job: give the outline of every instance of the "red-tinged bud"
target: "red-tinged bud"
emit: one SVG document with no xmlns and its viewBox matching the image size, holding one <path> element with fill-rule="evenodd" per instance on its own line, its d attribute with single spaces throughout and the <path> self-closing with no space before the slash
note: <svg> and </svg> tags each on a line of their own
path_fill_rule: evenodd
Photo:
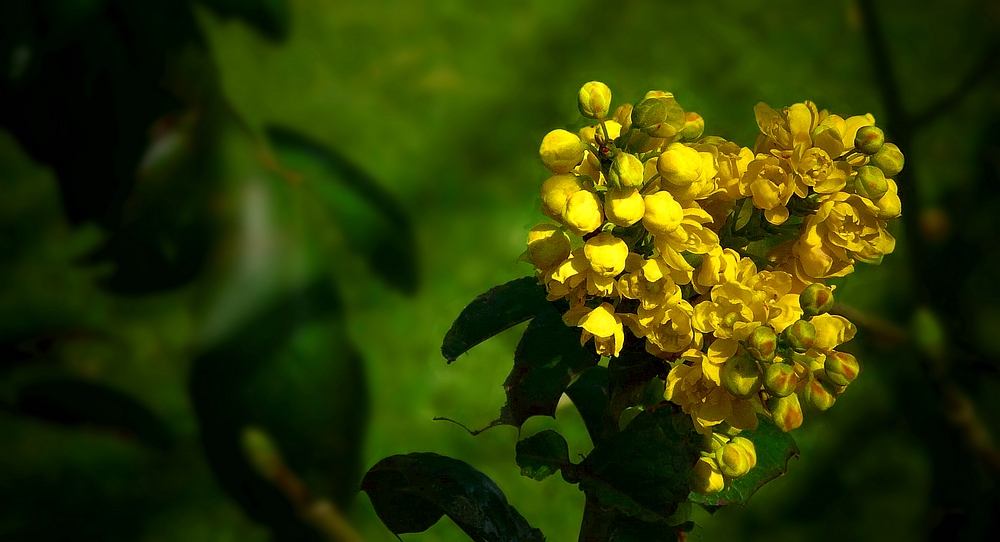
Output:
<svg viewBox="0 0 1000 542">
<path fill-rule="evenodd" d="M 720 448 L 716 453 L 716 460 L 723 475 L 730 478 L 738 478 L 746 474 L 756 463 L 756 455 L 753 442 L 743 437 L 735 437 L 728 443 Z"/>
<path fill-rule="evenodd" d="M 810 322 L 800 319 L 790 325 L 782 331 L 779 338 L 779 342 L 784 346 L 798 352 L 804 352 L 811 348 L 815 342 L 816 336 L 816 331 L 814 326 Z"/>
<path fill-rule="evenodd" d="M 855 356 L 845 352 L 835 352 L 828 355 L 825 361 L 824 367 L 828 380 L 837 385 L 842 386 L 846 386 L 855 380 L 860 370 L 859 364 Z"/>
<path fill-rule="evenodd" d="M 799 299 L 800 305 L 806 317 L 810 317 L 829 312 L 832 308 L 834 303 L 834 298 L 832 289 L 821 283 L 813 283 L 806 288 L 800 295 Z"/>
<path fill-rule="evenodd" d="M 794 366 L 784 363 L 773 363 L 766 369 L 764 377 L 764 386 L 766 391 L 774 397 L 784 397 L 793 393 L 798 383 L 798 378 L 795 372 Z"/>
<path fill-rule="evenodd" d="M 830 408 L 834 403 L 836 399 L 833 394 L 819 378 L 814 378 L 807 382 L 803 391 L 803 399 L 810 405 L 820 411 L 824 411 Z"/>
<path fill-rule="evenodd" d="M 880 150 L 884 143 L 884 134 L 882 130 L 875 126 L 865 126 L 858 129 L 854 142 L 855 146 L 855 150 L 868 155 L 872 155 Z"/>
<path fill-rule="evenodd" d="M 754 359 L 764 362 L 768 362 L 774 359 L 777 346 L 777 336 L 773 330 L 769 326 L 763 325 L 754 329 L 747 338 L 747 350 Z"/>
<path fill-rule="evenodd" d="M 880 169 L 886 177 L 893 177 L 900 173 L 904 166 L 904 157 L 902 153 L 896 145 L 892 143 L 885 143 L 870 159 L 870 164 Z"/>
<path fill-rule="evenodd" d="M 773 423 L 784 432 L 788 432 L 799 427 L 802 423 L 803 419 L 802 411 L 799 399 L 797 394 L 794 393 L 784 397 L 773 397 L 768 402 L 768 406 L 771 412 Z"/>
</svg>

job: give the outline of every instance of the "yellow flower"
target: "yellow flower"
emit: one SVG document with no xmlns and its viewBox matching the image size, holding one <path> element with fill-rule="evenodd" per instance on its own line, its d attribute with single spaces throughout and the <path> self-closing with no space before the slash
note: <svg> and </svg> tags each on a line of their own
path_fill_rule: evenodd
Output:
<svg viewBox="0 0 1000 542">
<path fill-rule="evenodd" d="M 580 138 L 583 142 L 592 144 L 596 146 L 599 144 L 597 137 L 604 138 L 604 127 L 608 132 L 607 136 L 609 140 L 615 140 L 622 134 L 622 125 L 613 120 L 605 120 L 603 129 L 600 124 L 581 128 L 578 132 Z"/>
<path fill-rule="evenodd" d="M 701 457 L 695 465 L 693 472 L 691 489 L 695 492 L 703 494 L 715 493 L 724 489 L 724 479 L 721 471 L 714 457 Z"/>
<path fill-rule="evenodd" d="M 561 221 L 567 205 L 569 198 L 585 188 L 580 178 L 572 174 L 558 174 L 549 178 L 543 183 L 540 191 L 540 195 L 542 200 L 542 212 L 547 216 L 556 220 Z"/>
<path fill-rule="evenodd" d="M 723 387 L 706 377 L 703 371 L 707 365 L 707 359 L 704 353 L 693 349 L 685 352 L 668 374 L 664 395 L 665 399 L 681 406 L 683 412 L 690 415 L 696 430 L 703 435 L 711 435 L 712 428 L 724 422 L 737 429 L 755 429 L 757 422 L 753 401 L 735 398 Z"/>
<path fill-rule="evenodd" d="M 684 217 L 683 209 L 670 193 L 665 191 L 661 191 L 644 197 L 645 213 L 642 220 L 646 230 L 654 234 L 666 234 L 674 231 L 679 227 Z"/>
<path fill-rule="evenodd" d="M 681 143 L 671 143 L 659 157 L 657 163 L 657 169 L 663 179 L 674 185 L 685 186 L 701 178 L 703 165 L 702 159 L 697 150 Z"/>
<path fill-rule="evenodd" d="M 741 182 L 752 196 L 754 206 L 765 211 L 765 217 L 771 224 L 780 225 L 788 218 L 789 212 L 785 206 L 793 194 L 797 193 L 794 179 L 787 168 L 787 163 L 772 155 L 759 155 L 756 159 L 748 165 L 746 174 Z M 799 191 L 799 195 L 803 197 L 808 194 L 803 186 Z"/>
<path fill-rule="evenodd" d="M 605 213 L 608 220 L 618 226 L 627 227 L 632 225 L 642 219 L 645 213 L 645 203 L 637 188 L 623 188 L 621 189 L 611 189 L 606 193 Z"/>
<path fill-rule="evenodd" d="M 608 303 L 603 303 L 599 307 L 592 309 L 585 307 L 570 310 L 564 316 L 564 322 L 573 326 L 582 327 L 581 344 L 585 343 L 593 336 L 596 350 L 600 356 L 614 357 L 618 356 L 624 344 L 624 330 L 620 316 L 616 314 L 613 306 Z"/>
<path fill-rule="evenodd" d="M 856 333 L 856 329 L 855 325 L 845 318 L 841 316 L 828 314 L 823 314 L 812 317 L 809 321 L 815 328 L 816 335 L 816 339 L 813 345 L 814 348 L 828 354 L 840 345 L 853 339 Z"/>
<path fill-rule="evenodd" d="M 713 286 L 727 282 L 735 281 L 737 266 L 741 258 L 735 250 L 728 248 L 724 249 L 719 245 L 703 256 L 701 264 L 693 276 L 692 282 L 695 289 L 699 294 L 704 294 Z"/>
<path fill-rule="evenodd" d="M 804 184 L 813 188 L 817 193 L 826 194 L 836 192 L 843 189 L 851 172 L 851 166 L 845 161 L 834 162 L 830 155 L 819 147 L 812 147 L 800 152 L 796 152 L 792 154 L 791 164 L 799 178 Z"/>
<path fill-rule="evenodd" d="M 712 221 L 712 217 L 694 202 L 690 202 L 688 207 L 683 209 L 680 225 L 667 233 L 658 233 L 654 231 L 654 245 L 666 263 L 672 268 L 687 273 L 688 279 L 677 283 L 686 284 L 690 279 L 690 275 L 695 269 L 684 259 L 682 252 L 689 252 L 695 254 L 706 254 L 719 245 L 719 239 L 716 233 L 703 225 Z"/>
<path fill-rule="evenodd" d="M 578 235 L 583 236 L 599 228 L 604 223 L 603 207 L 597 195 L 587 190 L 580 190 L 568 198 L 562 217 L 563 223 L 572 231 Z"/>
<path fill-rule="evenodd" d="M 553 224 L 539 224 L 530 230 L 527 238 L 528 254 L 531 263 L 540 270 L 549 268 L 565 260 L 570 255 L 570 240 L 566 233 Z"/>
<path fill-rule="evenodd" d="M 613 277 L 624 271 L 626 258 L 629 253 L 628 245 L 622 240 L 607 232 L 602 232 L 587 241 L 584 247 L 584 253 L 593 271 L 599 275 Z"/>
<path fill-rule="evenodd" d="M 584 148 L 578 136 L 565 130 L 559 129 L 548 132 L 543 139 L 539 151 L 543 163 L 549 170 L 556 174 L 567 173 L 583 160 L 584 154 Z"/>
<path fill-rule="evenodd" d="M 643 184 L 644 165 L 635 155 L 623 152 L 617 155 L 612 162 L 609 172 L 608 179 L 611 186 L 617 188 L 641 188 Z"/>
</svg>

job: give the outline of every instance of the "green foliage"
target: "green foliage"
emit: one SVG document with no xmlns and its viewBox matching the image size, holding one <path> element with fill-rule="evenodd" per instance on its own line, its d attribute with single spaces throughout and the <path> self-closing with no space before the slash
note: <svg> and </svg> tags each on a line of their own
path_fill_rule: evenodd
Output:
<svg viewBox="0 0 1000 542">
<path fill-rule="evenodd" d="M 518 441 L 515 451 L 516 455 L 515 461 L 520 468 L 522 475 L 540 481 L 555 473 L 560 469 L 571 466 L 567 441 L 555 430 L 545 430 L 529 437 Z"/>
<path fill-rule="evenodd" d="M 388 457 L 373 466 L 364 477 L 361 487 L 369 496 L 378 515 L 393 533 L 400 534 L 424 531 L 446 514 L 473 540 L 479 542 L 533 541 L 540 542 L 545 540 L 540 531 L 531 527 L 523 517 L 510 505 L 502 492 L 491 479 L 462 461 L 431 453 L 413 453 Z"/>
<path fill-rule="evenodd" d="M 534 277 L 524 277 L 493 288 L 479 296 L 465 307 L 446 334 L 441 349 L 442 353 L 449 363 L 454 361 L 461 355 L 478 344 L 513 326 L 532 318 L 552 306 L 545 298 L 546 294 L 541 284 Z"/>
</svg>

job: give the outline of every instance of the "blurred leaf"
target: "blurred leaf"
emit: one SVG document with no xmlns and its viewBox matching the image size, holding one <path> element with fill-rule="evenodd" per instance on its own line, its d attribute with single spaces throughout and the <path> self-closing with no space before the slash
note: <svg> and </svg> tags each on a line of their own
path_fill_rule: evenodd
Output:
<svg viewBox="0 0 1000 542">
<path fill-rule="evenodd" d="M 315 539 L 319 535 L 300 521 L 300 516 L 286 494 L 262 478 L 249 461 L 242 448 L 244 430 L 250 425 L 266 432 L 280 448 L 285 463 L 315 494 L 330 498 L 339 506 L 345 506 L 354 497 L 361 472 L 361 448 L 368 415 L 368 399 L 362 359 L 348 339 L 339 298 L 327 280 L 319 279 L 308 286 L 292 292 L 227 338 L 198 356 L 191 376 L 191 393 L 201 426 L 201 436 L 209 462 L 220 483 L 244 508 L 251 517 L 270 526 L 279 540 Z"/>
<path fill-rule="evenodd" d="M 554 310 L 548 310 L 536 316 L 529 324 L 515 350 L 513 369 L 504 383 L 507 400 L 501 411 L 498 422 L 519 427 L 530 417 L 536 415 L 554 416 L 559 399 L 574 377 L 589 367 L 596 366 L 600 359 L 592 348 L 586 348 L 580 344 L 578 329 L 567 326 L 562 320 L 561 314 Z"/>
<path fill-rule="evenodd" d="M 779 429 L 769 421 L 761 419 L 756 430 L 741 431 L 740 436 L 750 439 L 754 444 L 757 457 L 757 464 L 748 474 L 730 483 L 723 491 L 707 495 L 691 492 L 690 500 L 710 510 L 722 506 L 732 504 L 745 504 L 758 489 L 768 482 L 784 474 L 787 469 L 787 464 L 790 459 L 799 455 L 799 451 L 792 437 Z"/>
<path fill-rule="evenodd" d="M 465 307 L 446 334 L 442 346 L 442 353 L 449 363 L 454 361 L 461 355 L 480 343 L 513 326 L 532 318 L 552 306 L 546 299 L 545 290 L 536 277 L 522 277 L 493 288 L 473 300 L 469 305 Z"/>
<path fill-rule="evenodd" d="M 601 366 L 596 366 L 585 370 L 580 376 L 565 392 L 572 401 L 582 417 L 592 441 L 595 446 L 618 431 L 618 425 L 610 416 L 608 410 L 609 389 L 608 374 L 608 368 Z"/>
<path fill-rule="evenodd" d="M 516 445 L 516 463 L 521 469 L 521 475 L 540 481 L 555 473 L 561 468 L 570 465 L 568 445 L 565 439 L 557 432 L 553 430 L 545 430 L 526 438 L 518 441 Z"/>
<path fill-rule="evenodd" d="M 387 457 L 372 467 L 362 481 L 362 490 L 367 493 L 378 516 L 394 534 L 422 532 L 436 523 L 443 515 L 447 515 L 476 542 L 545 541 L 540 531 L 531 527 L 527 522 L 508 502 L 500 488 L 488 477 L 463 461 L 432 453 L 412 453 Z"/>
<path fill-rule="evenodd" d="M 92 426 L 113 430 L 125 436 L 131 436 L 148 445 L 160 449 L 170 448 L 174 440 L 172 432 L 160 418 L 147 407 L 130 396 L 112 388 L 99 384 L 66 378 L 54 378 L 27 383 L 18 389 L 14 409 L 18 413 L 61 424 Z"/>
<path fill-rule="evenodd" d="M 238 18 L 253 26 L 257 30 L 272 39 L 282 41 L 288 37 L 291 14 L 287 0 L 198 0 L 203 4 L 221 16 Z"/>
<path fill-rule="evenodd" d="M 699 447 L 689 440 L 698 436 L 694 433 L 689 417 L 666 406 L 641 413 L 623 431 L 600 442 L 580 466 L 581 489 L 596 498 L 603 508 L 612 508 L 646 521 L 663 521 L 676 510 L 677 504 L 688 497 L 692 470 L 698 456 Z"/>
<path fill-rule="evenodd" d="M 411 222 L 394 197 L 379 185 L 370 175 L 353 164 L 337 152 L 290 129 L 271 125 L 266 131 L 282 167 L 316 193 L 331 207 L 333 216 L 344 233 L 348 245 L 366 258 L 373 271 L 400 291 L 413 294 L 418 282 L 417 243 Z"/>
</svg>

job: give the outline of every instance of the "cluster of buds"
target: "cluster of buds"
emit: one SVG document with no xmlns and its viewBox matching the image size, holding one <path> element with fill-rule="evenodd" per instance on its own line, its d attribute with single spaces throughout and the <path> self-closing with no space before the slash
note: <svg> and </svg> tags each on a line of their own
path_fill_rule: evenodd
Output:
<svg viewBox="0 0 1000 542">
<path fill-rule="evenodd" d="M 901 213 L 894 176 L 903 168 L 903 156 L 895 145 L 887 142 L 870 114 L 845 118 L 820 110 L 809 100 L 777 111 L 762 103 L 754 107 L 760 133 L 753 150 L 714 136 L 703 136 L 704 121 L 699 114 L 684 110 L 670 92 L 650 91 L 636 104 L 624 104 L 611 111 L 611 90 L 601 82 L 589 82 L 579 92 L 579 108 L 584 117 L 596 121 L 574 133 L 559 129 L 546 134 L 539 149 L 542 161 L 552 174 L 541 186 L 542 212 L 553 221 L 531 228 L 526 254 L 552 301 L 566 299 L 565 324 L 582 328 L 581 342 L 591 341 L 601 356 L 619 356 L 626 340 L 638 340 L 668 368 L 665 397 L 690 415 L 696 429 L 722 448 L 708 448 L 696 471 L 703 477 L 702 491 L 716 491 L 754 466 L 753 448 L 734 435 L 757 426 L 758 414 L 769 418 L 786 432 L 802 424 L 803 408 L 824 411 L 858 374 L 857 359 L 836 349 L 855 335 L 855 326 L 845 318 L 830 313 L 834 295 L 826 280 L 853 272 L 855 262 L 877 263 L 895 247 L 886 222 Z"/>
</svg>

